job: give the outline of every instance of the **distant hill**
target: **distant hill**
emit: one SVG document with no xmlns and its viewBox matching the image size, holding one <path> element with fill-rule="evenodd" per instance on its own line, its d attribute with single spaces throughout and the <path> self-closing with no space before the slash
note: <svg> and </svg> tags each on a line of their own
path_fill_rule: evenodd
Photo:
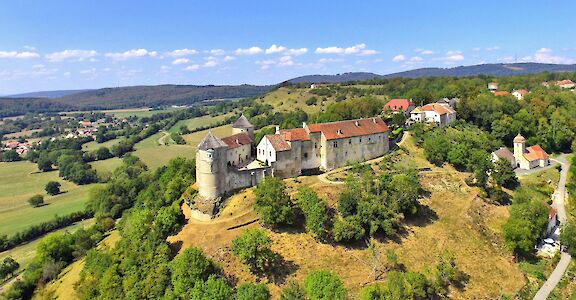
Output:
<svg viewBox="0 0 576 300">
<path fill-rule="evenodd" d="M 450 68 L 423 68 L 384 75 L 380 75 L 372 73 L 356 72 L 332 75 L 312 75 L 299 77 L 288 80 L 291 83 L 338 83 L 352 81 L 358 81 L 369 80 L 375 78 L 392 78 L 399 77 L 408 78 L 431 77 L 459 77 L 485 75 L 490 76 L 509 76 L 531 74 L 546 72 L 555 72 L 576 71 L 576 65 L 551 64 L 531 63 L 515 63 L 513 64 L 486 64 L 467 66 L 461 66 Z"/>
<path fill-rule="evenodd" d="M 185 85 L 161 85 L 157 86 L 137 86 L 99 89 L 73 94 L 55 99 L 55 101 L 67 105 L 75 106 L 79 109 L 111 109 L 141 107 L 149 107 L 173 105 L 188 105 L 205 100 L 239 98 L 254 97 L 265 93 L 273 88 L 273 86 L 265 86 L 243 85 L 233 86 L 225 85 L 221 86 L 209 85 L 205 86 Z"/>
<path fill-rule="evenodd" d="M 298 77 L 288 80 L 289 83 L 336 83 L 354 81 L 360 81 L 369 80 L 378 77 L 382 76 L 377 74 L 372 73 L 362 72 L 350 72 L 348 73 L 339 74 L 333 75 L 309 75 Z"/>
<path fill-rule="evenodd" d="M 66 90 L 46 91 L 42 91 L 26 93 L 11 95 L 6 95 L 2 97 L 11 98 L 58 98 L 74 94 L 83 92 L 90 91 L 89 89 L 83 89 L 81 90 Z"/>
</svg>

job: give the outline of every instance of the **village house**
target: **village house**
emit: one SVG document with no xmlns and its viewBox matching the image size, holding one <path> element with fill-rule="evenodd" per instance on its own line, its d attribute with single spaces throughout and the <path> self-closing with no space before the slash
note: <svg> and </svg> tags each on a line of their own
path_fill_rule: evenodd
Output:
<svg viewBox="0 0 576 300">
<path fill-rule="evenodd" d="M 571 89 L 575 87 L 576 85 L 574 82 L 568 79 L 566 80 L 557 81 L 556 84 L 558 86 L 561 88 L 567 89 Z"/>
<path fill-rule="evenodd" d="M 238 189 L 256 185 L 267 176 L 273 176 L 284 178 L 300 175 L 308 170 L 327 171 L 355 162 L 360 162 L 379 157 L 387 153 L 389 149 L 388 126 L 381 118 L 372 118 L 308 125 L 304 122 L 302 128 L 282 130 L 277 126 L 275 133 L 264 136 L 256 148 L 256 156 L 252 151 L 254 136 L 254 126 L 242 115 L 233 125 L 233 135 L 222 139 L 215 137 L 210 131 L 198 145 L 196 156 L 196 173 L 199 196 L 212 201 L 217 201 L 222 195 Z"/>
<path fill-rule="evenodd" d="M 493 161 L 502 158 L 508 160 L 513 167 L 517 167 L 524 170 L 528 170 L 540 167 L 544 167 L 550 165 L 549 156 L 539 145 L 534 145 L 530 147 L 526 147 L 525 143 L 526 143 L 525 139 L 520 133 L 513 139 L 514 147 L 514 152 L 512 153 L 506 148 L 501 148 L 491 154 Z"/>
<path fill-rule="evenodd" d="M 498 90 L 498 84 L 494 82 L 490 82 L 489 84 L 488 82 L 488 90 L 492 92 L 494 92 Z"/>
<path fill-rule="evenodd" d="M 522 89 L 518 90 L 514 90 L 511 94 L 519 100 L 523 100 L 524 96 L 529 93 L 528 90 Z"/>
<path fill-rule="evenodd" d="M 2 150 L 7 151 L 13 150 L 17 152 L 20 155 L 25 155 L 30 151 L 32 146 L 33 146 L 32 143 L 28 142 L 29 141 L 22 142 L 11 140 L 13 141 L 7 141 L 2 149 Z"/>
<path fill-rule="evenodd" d="M 493 152 L 492 153 L 492 161 L 495 162 L 499 160 L 500 159 L 504 159 L 510 162 L 511 166 L 515 169 L 517 167 L 516 162 L 514 155 L 509 149 L 505 147 L 502 147 L 497 150 Z"/>
<path fill-rule="evenodd" d="M 438 104 L 444 104 L 449 106 L 453 108 L 460 100 L 461 99 L 457 98 L 453 97 L 455 98 L 443 98 L 437 101 Z"/>
<path fill-rule="evenodd" d="M 420 107 L 416 107 L 415 109 L 411 111 L 410 116 L 411 121 L 416 122 L 430 122 L 435 123 L 442 126 L 444 125 L 448 125 L 456 120 L 456 112 L 448 104 L 438 103 L 432 103 Z"/>
<path fill-rule="evenodd" d="M 416 107 L 415 103 L 410 100 L 406 99 L 392 99 L 386 103 L 383 108 L 384 111 L 390 111 L 393 113 L 403 112 L 406 116 L 409 116 L 411 111 Z"/>
</svg>

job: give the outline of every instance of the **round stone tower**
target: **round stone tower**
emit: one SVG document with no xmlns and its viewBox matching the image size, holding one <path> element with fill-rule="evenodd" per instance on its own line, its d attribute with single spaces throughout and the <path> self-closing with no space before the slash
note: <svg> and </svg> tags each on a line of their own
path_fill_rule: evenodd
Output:
<svg viewBox="0 0 576 300">
<path fill-rule="evenodd" d="M 254 139 L 254 127 L 243 114 L 242 114 L 239 119 L 235 122 L 234 122 L 232 126 L 233 130 L 233 134 L 236 134 L 245 132 L 249 135 L 251 139 Z"/>
<path fill-rule="evenodd" d="M 526 152 L 525 139 L 519 132 L 518 135 L 514 138 L 513 142 L 514 146 L 514 157 L 517 163 L 522 162 L 524 153 Z"/>
<path fill-rule="evenodd" d="M 196 179 L 200 196 L 211 200 L 216 199 L 226 192 L 227 168 L 226 164 L 227 160 L 227 145 L 220 139 L 215 137 L 210 131 L 197 147 L 196 160 Z"/>
</svg>

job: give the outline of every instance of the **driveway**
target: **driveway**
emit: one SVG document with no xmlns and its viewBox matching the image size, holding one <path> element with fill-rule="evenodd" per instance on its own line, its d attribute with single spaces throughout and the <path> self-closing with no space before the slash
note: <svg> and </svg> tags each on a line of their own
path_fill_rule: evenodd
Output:
<svg viewBox="0 0 576 300">
<path fill-rule="evenodd" d="M 552 206 L 557 210 L 559 220 L 561 224 L 564 224 L 567 220 L 564 202 L 565 201 L 566 191 L 565 187 L 568 173 L 569 164 L 567 160 L 567 155 L 563 154 L 556 158 L 550 160 L 562 165 L 562 169 L 558 186 L 555 192 Z M 535 300 L 545 300 L 554 289 L 561 279 L 568 267 L 572 256 L 565 252 L 562 252 L 560 260 L 552 273 L 547 280 L 534 297 Z"/>
<path fill-rule="evenodd" d="M 545 167 L 540 167 L 528 170 L 526 170 L 517 168 L 513 171 L 515 172 L 517 176 L 521 176 L 528 175 L 536 173 L 555 167 L 558 163 L 555 159 L 550 159 L 550 165 L 549 165 Z"/>
</svg>

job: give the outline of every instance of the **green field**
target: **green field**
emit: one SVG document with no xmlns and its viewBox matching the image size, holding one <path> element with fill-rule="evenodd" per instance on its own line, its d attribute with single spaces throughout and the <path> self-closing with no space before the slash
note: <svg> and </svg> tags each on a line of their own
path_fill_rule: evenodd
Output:
<svg viewBox="0 0 576 300">
<path fill-rule="evenodd" d="M 65 215 L 77 211 L 82 210 L 87 199 L 87 191 L 95 184 L 89 185 L 79 186 L 58 177 L 58 171 L 45 172 L 45 173 L 38 172 L 36 165 L 27 161 L 20 161 L 22 162 L 0 163 L 0 234 L 11 234 L 23 230 L 32 225 L 38 224 L 52 219 L 56 215 Z M 56 181 L 61 183 L 61 189 L 64 193 L 54 196 L 47 196 L 44 187 L 48 181 Z M 45 196 L 46 205 L 36 208 L 31 207 L 26 201 L 35 194 L 41 194 Z"/>
<path fill-rule="evenodd" d="M 195 157 L 195 148 L 188 145 L 181 145 L 171 144 L 162 146 L 158 143 L 158 139 L 164 135 L 161 131 L 143 140 L 135 145 L 135 151 L 131 153 L 138 157 L 152 170 L 153 170 L 168 163 L 172 159 L 178 157 L 183 157 L 191 159 Z"/>
<path fill-rule="evenodd" d="M 216 136 L 221 138 L 232 135 L 232 125 L 223 125 L 225 126 L 216 127 L 211 129 L 200 131 L 194 133 L 188 134 L 183 136 L 188 145 L 193 146 L 195 151 L 196 147 L 202 140 L 207 134 L 210 131 Z"/>
<path fill-rule="evenodd" d="M 113 172 L 117 167 L 121 165 L 122 161 L 121 159 L 116 157 L 111 157 L 113 158 L 105 159 L 107 160 L 96 161 L 89 163 L 95 169 L 96 169 L 98 174 L 101 175 L 107 173 L 113 173 Z"/>
<path fill-rule="evenodd" d="M 84 151 L 94 151 L 100 148 L 101 147 L 106 147 L 109 149 L 114 145 L 118 143 L 122 140 L 124 139 L 124 137 L 121 137 L 107 141 L 103 143 L 98 143 L 95 141 L 90 142 L 83 144 L 82 149 Z"/>
<path fill-rule="evenodd" d="M 151 110 L 147 108 L 142 108 L 138 109 L 125 109 L 113 110 L 109 110 L 101 111 L 110 114 L 115 116 L 115 117 L 120 119 L 127 118 L 133 116 L 140 117 L 138 118 L 145 117 L 149 117 L 155 114 L 160 113 L 170 112 L 178 110 L 183 108 L 169 108 L 158 110 Z"/>
<path fill-rule="evenodd" d="M 33 259 L 35 255 L 36 245 L 40 242 L 42 238 L 39 238 L 32 241 L 22 245 L 6 251 L 0 253 L 0 261 L 7 257 L 11 257 L 15 259 L 20 265 L 22 269 L 26 267 Z M 94 219 L 89 219 L 79 222 L 65 228 L 53 232 L 68 232 L 72 233 L 79 228 L 85 228 L 90 226 L 94 224 Z"/>
<path fill-rule="evenodd" d="M 179 132 L 180 127 L 184 125 L 190 130 L 194 130 L 198 128 L 209 126 L 220 122 L 233 115 L 233 113 L 229 113 L 224 115 L 214 116 L 204 116 L 180 121 L 176 123 L 173 127 L 167 131 L 171 133 L 175 132 Z"/>
</svg>

